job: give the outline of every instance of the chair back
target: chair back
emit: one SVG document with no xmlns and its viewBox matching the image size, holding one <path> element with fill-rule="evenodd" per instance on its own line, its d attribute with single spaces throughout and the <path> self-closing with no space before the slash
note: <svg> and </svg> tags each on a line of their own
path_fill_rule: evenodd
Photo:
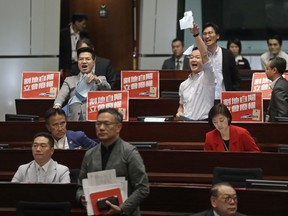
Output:
<svg viewBox="0 0 288 216">
<path fill-rule="evenodd" d="M 32 202 L 20 201 L 17 203 L 16 212 L 16 216 L 52 216 L 50 215 L 57 216 L 70 216 L 71 207 L 71 203 L 69 202 Z"/>
<path fill-rule="evenodd" d="M 237 168 L 219 167 L 215 167 L 213 171 L 213 177 L 212 181 L 213 185 L 222 182 L 226 182 L 230 183 L 233 187 L 246 187 L 246 179 L 262 179 L 262 169 L 260 168 Z"/>
<path fill-rule="evenodd" d="M 80 173 L 80 169 L 71 169 L 69 170 L 70 172 L 70 182 L 73 183 L 77 183 L 78 182 L 78 178 Z"/>
</svg>

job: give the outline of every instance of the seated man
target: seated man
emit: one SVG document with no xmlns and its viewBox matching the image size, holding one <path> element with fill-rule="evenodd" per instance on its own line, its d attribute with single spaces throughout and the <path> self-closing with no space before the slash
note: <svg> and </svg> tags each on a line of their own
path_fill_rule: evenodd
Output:
<svg viewBox="0 0 288 216">
<path fill-rule="evenodd" d="M 86 178 L 88 173 L 97 171 L 115 169 L 117 177 L 125 177 L 128 183 L 128 197 L 126 201 L 119 206 L 113 204 L 108 201 L 105 202 L 110 206 L 110 210 L 107 213 L 107 215 L 140 215 L 139 205 L 149 194 L 149 186 L 147 174 L 145 170 L 145 166 L 141 157 L 136 147 L 126 142 L 120 138 L 120 132 L 122 128 L 123 115 L 113 108 L 107 108 L 99 110 L 97 120 L 95 125 L 96 127 L 96 132 L 97 136 L 101 142 L 101 144 L 87 151 L 83 159 L 78 181 L 78 188 L 76 196 L 77 201 L 81 201 L 84 206 L 87 204 L 85 196 L 83 191 L 82 180 Z"/>
<path fill-rule="evenodd" d="M 162 66 L 163 71 L 164 70 L 166 69 L 177 70 L 190 70 L 189 61 L 189 60 L 184 54 L 183 56 L 184 49 L 184 45 L 182 40 L 175 38 L 172 42 L 172 50 L 173 54 L 171 58 L 165 60 Z"/>
<path fill-rule="evenodd" d="M 67 130 L 66 128 L 66 124 L 67 124 L 65 112 L 61 109 L 50 108 L 46 113 L 45 116 L 45 120 L 46 126 L 48 130 L 51 134 L 54 140 L 54 148 L 57 149 L 88 149 L 93 147 L 98 144 L 97 142 L 87 137 L 85 133 L 82 131 L 75 131 Z"/>
<path fill-rule="evenodd" d="M 27 164 L 22 165 L 19 167 L 12 180 L 12 182 L 31 183 L 70 183 L 70 177 L 69 168 L 65 166 L 59 164 L 51 158 L 54 152 L 54 141 L 51 135 L 44 132 L 40 132 L 35 135 L 33 141 L 32 148 L 32 152 L 34 160 Z"/>
<path fill-rule="evenodd" d="M 214 185 L 211 190 L 210 203 L 211 201 L 212 209 L 207 210 L 199 213 L 193 214 L 190 216 L 246 216 L 242 214 L 237 212 L 237 207 L 238 201 L 236 192 L 232 186 L 228 183 L 219 183 Z"/>
<path fill-rule="evenodd" d="M 98 76 L 105 76 L 107 81 L 110 85 L 112 90 L 114 90 L 116 86 L 116 74 L 113 67 L 112 62 L 110 59 L 105 58 L 97 56 L 95 56 L 95 64 L 92 70 L 92 73 Z M 87 38 L 80 38 L 77 43 L 76 46 L 76 48 L 77 50 L 84 47 L 88 47 L 94 50 L 94 46 L 91 40 Z M 72 64 L 72 72 L 71 70 L 72 75 L 78 75 L 80 71 L 79 70 L 77 62 L 76 62 Z"/>
<path fill-rule="evenodd" d="M 206 47 L 204 43 L 199 35 L 199 28 L 197 24 L 194 24 L 193 28 L 189 29 L 195 38 L 195 41 L 198 47 L 194 47 L 190 56 L 189 62 L 191 70 L 191 74 L 189 76 L 185 81 L 180 84 L 179 90 L 179 94 L 180 98 L 179 105 L 176 115 L 176 117 L 187 118 L 194 120 L 208 120 L 208 114 L 210 110 L 214 105 L 215 89 L 215 79 L 212 64 L 208 56 L 208 52 Z"/>
<path fill-rule="evenodd" d="M 91 73 L 95 63 L 95 56 L 94 52 L 91 48 L 85 47 L 87 48 L 81 48 L 77 50 L 78 60 L 78 66 L 80 70 L 79 74 L 75 76 L 71 76 L 66 78 L 54 102 L 54 108 L 61 108 L 64 102 L 68 99 L 67 110 L 67 121 L 73 121 L 86 120 L 87 97 L 88 91 L 111 90 L 110 84 L 106 80 L 106 76 L 97 76 Z"/>
<path fill-rule="evenodd" d="M 288 70 L 288 54 L 281 50 L 282 44 L 282 39 L 280 36 L 276 35 L 272 36 L 271 36 L 267 39 L 267 43 L 269 51 L 266 52 L 262 54 L 260 58 L 261 62 L 262 69 L 266 70 L 266 66 L 268 62 L 271 58 L 280 57 L 285 59 L 286 61 L 286 70 Z"/>
</svg>

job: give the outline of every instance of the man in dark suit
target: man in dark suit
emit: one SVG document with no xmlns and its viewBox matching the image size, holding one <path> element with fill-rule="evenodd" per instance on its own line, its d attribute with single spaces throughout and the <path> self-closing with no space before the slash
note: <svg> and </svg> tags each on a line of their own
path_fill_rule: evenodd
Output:
<svg viewBox="0 0 288 216">
<path fill-rule="evenodd" d="M 122 124 L 123 116 L 115 108 L 107 108 L 99 110 L 97 120 L 95 124 L 96 126 L 96 132 L 97 136 L 102 143 L 87 151 L 83 159 L 78 181 L 78 188 L 76 196 L 77 200 L 81 202 L 84 206 L 87 204 L 83 190 L 82 183 L 83 179 L 87 178 L 87 173 L 105 170 L 116 169 L 116 177 L 125 177 L 128 183 L 128 198 L 120 206 L 114 205 L 107 201 L 106 202 L 110 207 L 109 211 L 104 215 L 123 215 L 140 216 L 139 204 L 149 195 L 149 186 L 148 179 L 143 161 L 136 147 L 126 142 L 120 138 L 120 132 L 122 128 Z"/>
<path fill-rule="evenodd" d="M 88 37 L 88 35 L 86 31 L 85 30 L 87 23 L 88 19 L 86 15 L 82 13 L 74 13 L 72 17 L 72 23 L 60 31 L 60 40 L 59 61 L 59 70 L 66 70 L 71 71 L 71 64 L 75 61 L 77 61 L 77 59 L 76 44 L 79 39 L 83 37 Z"/>
<path fill-rule="evenodd" d="M 182 40 L 176 38 L 176 39 L 173 40 L 171 45 L 173 54 L 171 58 L 165 60 L 162 66 L 163 71 L 164 70 L 166 69 L 175 70 L 190 70 L 189 61 L 189 60 L 184 54 L 183 56 L 184 49 L 184 45 Z"/>
<path fill-rule="evenodd" d="M 225 49 L 218 46 L 217 42 L 220 37 L 219 32 L 219 28 L 216 24 L 212 23 L 208 23 L 204 25 L 202 32 L 203 40 L 207 46 L 208 52 L 209 57 L 212 62 L 215 74 L 216 80 L 215 99 L 220 99 L 222 91 L 235 91 L 240 90 L 240 77 L 235 61 L 235 59 L 230 50 Z"/>
<path fill-rule="evenodd" d="M 265 72 L 268 79 L 272 81 L 271 85 L 272 91 L 270 102 L 267 113 L 266 121 L 268 121 L 273 122 L 278 120 L 274 117 L 288 117 L 288 81 L 282 76 L 286 68 L 286 62 L 285 58 L 277 57 L 269 60 L 266 66 L 266 68 Z"/>
<path fill-rule="evenodd" d="M 82 131 L 77 131 L 67 130 L 66 126 L 67 124 L 67 118 L 65 113 L 60 107 L 59 109 L 51 108 L 45 114 L 45 120 L 46 126 L 48 130 L 51 134 L 54 140 L 54 148 L 57 149 L 89 149 L 99 144 L 95 141 L 91 139 Z"/>
<path fill-rule="evenodd" d="M 211 189 L 211 193 L 210 200 L 212 207 L 212 209 L 209 209 L 199 213 L 193 214 L 190 216 L 246 216 L 242 214 L 237 212 L 237 207 L 238 201 L 236 192 L 232 186 L 228 183 L 219 183 L 214 185 Z"/>
</svg>

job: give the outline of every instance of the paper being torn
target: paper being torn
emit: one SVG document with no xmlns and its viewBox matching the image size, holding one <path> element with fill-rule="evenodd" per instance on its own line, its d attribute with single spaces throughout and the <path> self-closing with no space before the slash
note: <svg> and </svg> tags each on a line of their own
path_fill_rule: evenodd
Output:
<svg viewBox="0 0 288 216">
<path fill-rule="evenodd" d="M 191 45 L 191 46 L 187 48 L 183 54 L 188 56 L 191 55 L 192 51 L 194 47 L 194 45 Z"/>
<path fill-rule="evenodd" d="M 179 20 L 180 25 L 180 29 L 182 30 L 184 29 L 188 29 L 193 27 L 193 24 L 194 20 L 192 11 L 188 11 L 184 13 L 184 17 L 183 18 Z"/>
</svg>

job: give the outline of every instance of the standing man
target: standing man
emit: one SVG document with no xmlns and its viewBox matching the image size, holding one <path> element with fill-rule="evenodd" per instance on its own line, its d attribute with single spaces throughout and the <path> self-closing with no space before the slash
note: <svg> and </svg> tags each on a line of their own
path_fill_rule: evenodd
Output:
<svg viewBox="0 0 288 216">
<path fill-rule="evenodd" d="M 285 59 L 286 61 L 286 70 L 288 70 L 288 54 L 281 50 L 282 44 L 282 39 L 280 36 L 276 35 L 272 36 L 271 36 L 267 39 L 267 43 L 269 51 L 266 52 L 262 54 L 260 58 L 263 71 L 264 70 L 265 70 L 268 62 L 271 58 L 280 57 Z"/>
<path fill-rule="evenodd" d="M 88 37 L 88 35 L 86 31 L 85 31 L 87 23 L 88 18 L 87 18 L 86 14 L 80 13 L 74 13 L 72 17 L 72 23 L 60 31 L 60 40 L 59 61 L 59 70 L 67 70 L 71 71 L 71 67 L 72 63 L 77 62 L 77 57 L 76 44 L 79 39 L 83 37 Z"/>
<path fill-rule="evenodd" d="M 270 102 L 267 113 L 266 120 L 272 122 L 276 121 L 278 120 L 274 117 L 288 117 L 288 81 L 282 76 L 285 70 L 286 66 L 286 61 L 285 59 L 280 57 L 276 57 L 276 58 L 269 60 L 266 67 L 266 71 L 265 72 L 268 79 L 272 81 L 271 86 L 272 92 Z"/>
<path fill-rule="evenodd" d="M 215 87 L 215 78 L 214 74 L 211 60 L 209 59 L 207 49 L 204 43 L 199 34 L 199 28 L 197 24 L 194 24 L 193 28 L 190 30 L 194 37 L 196 43 L 198 47 L 194 47 L 190 56 L 189 62 L 191 70 L 189 77 L 185 81 L 180 84 L 179 90 L 179 94 L 180 98 L 179 105 L 176 115 L 176 117 L 188 118 L 192 120 L 208 120 L 208 114 L 210 110 L 214 105 Z"/>
<path fill-rule="evenodd" d="M 19 167 L 12 180 L 12 182 L 31 183 L 70 183 L 69 168 L 60 164 L 59 164 L 51 158 L 54 152 L 54 141 L 51 135 L 44 132 L 40 132 L 35 135 L 33 139 L 32 149 L 32 153 L 34 158 L 34 160 L 27 164 L 22 165 Z"/>
<path fill-rule="evenodd" d="M 65 112 L 61 109 L 50 108 L 46 113 L 45 116 L 45 120 L 46 126 L 48 130 L 51 134 L 54 140 L 54 149 L 89 149 L 99 144 L 95 141 L 87 137 L 85 133 L 82 131 L 76 131 L 68 130 L 66 129 L 67 121 Z"/>
<path fill-rule="evenodd" d="M 116 177 L 125 177 L 128 183 L 128 199 L 122 204 L 120 206 L 114 205 L 108 202 L 110 209 L 106 215 L 119 215 L 119 214 L 136 216 L 140 215 L 139 205 L 149 195 L 149 186 L 148 179 L 143 161 L 139 153 L 135 147 L 121 139 L 119 134 L 122 128 L 122 124 L 123 116 L 115 108 L 106 108 L 99 110 L 96 125 L 96 130 L 97 136 L 101 142 L 101 144 L 87 151 L 84 157 L 78 181 L 78 188 L 76 196 L 77 200 L 86 206 L 86 200 L 83 191 L 82 180 L 87 177 L 87 173 L 104 170 L 116 169 Z"/>
<path fill-rule="evenodd" d="M 189 64 L 189 60 L 184 54 L 183 56 L 184 48 L 184 44 L 182 40 L 176 38 L 176 39 L 173 40 L 171 45 L 173 54 L 171 58 L 165 60 L 162 66 L 163 71 L 164 70 L 166 69 L 175 70 L 188 70 L 190 69 Z"/>
<path fill-rule="evenodd" d="M 107 90 L 111 89 L 110 85 L 106 80 L 106 76 L 97 76 L 92 73 L 93 68 L 95 63 L 95 55 L 93 50 L 88 47 L 77 49 L 78 61 L 78 65 L 80 72 L 77 76 L 70 76 L 65 79 L 59 92 L 54 102 L 53 108 L 61 108 L 63 103 L 68 100 L 67 108 L 67 121 L 73 121 L 86 120 L 86 115 L 87 95 L 89 91 Z"/>
<path fill-rule="evenodd" d="M 244 216 L 246 215 L 237 212 L 237 208 L 238 200 L 237 195 L 235 189 L 228 183 L 226 183 L 222 182 L 224 183 L 219 183 L 214 185 L 211 189 L 210 203 L 211 203 L 212 208 L 205 211 L 198 213 L 190 215 L 192 216 Z"/>
<path fill-rule="evenodd" d="M 235 61 L 235 59 L 230 50 L 225 49 L 218 46 L 217 42 L 220 37 L 219 32 L 219 28 L 216 24 L 212 23 L 208 23 L 204 25 L 202 33 L 204 42 L 206 44 L 208 51 L 208 55 L 212 63 L 214 69 L 216 85 L 215 92 L 215 99 L 221 99 L 221 91 L 235 91 L 240 90 L 240 77 Z"/>
</svg>

